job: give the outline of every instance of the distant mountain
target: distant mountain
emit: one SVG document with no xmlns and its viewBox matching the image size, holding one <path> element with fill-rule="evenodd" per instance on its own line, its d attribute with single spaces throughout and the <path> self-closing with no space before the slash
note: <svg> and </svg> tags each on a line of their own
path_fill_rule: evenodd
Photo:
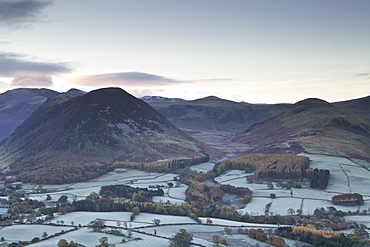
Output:
<svg viewBox="0 0 370 247">
<path fill-rule="evenodd" d="M 174 102 L 185 101 L 184 99 L 176 98 L 170 98 L 159 96 L 144 96 L 140 98 L 142 100 L 146 102 L 162 102 L 160 101 L 169 102 Z"/>
<path fill-rule="evenodd" d="M 59 96 L 81 96 L 85 94 L 86 94 L 86 92 L 81 90 L 72 88 L 73 89 L 71 89 L 66 92 L 59 94 Z"/>
<path fill-rule="evenodd" d="M 362 115 L 369 116 L 370 116 L 370 96 L 369 96 L 361 98 L 339 102 L 331 103 L 335 106 L 342 109 L 346 110 L 346 111 Z"/>
<path fill-rule="evenodd" d="M 1 140 L 8 136 L 12 132 L 28 117 L 42 104 L 49 98 L 52 97 L 68 95 L 82 95 L 86 93 L 76 89 L 72 89 L 67 92 L 63 93 L 59 93 L 55 91 L 49 89 L 41 88 L 43 89 L 29 88 L 19 88 L 17 89 L 10 90 L 4 93 L 0 94 L 0 140 Z"/>
<path fill-rule="evenodd" d="M 278 104 L 274 105 L 260 104 L 254 104 L 240 103 L 218 98 L 214 96 L 207 97 L 191 101 L 184 101 L 165 103 L 159 104 L 148 102 L 150 104 L 175 125 L 178 127 L 193 130 L 222 130 L 238 132 L 244 130 L 250 126 L 263 120 L 284 109 L 289 106 L 286 104 Z"/>
<path fill-rule="evenodd" d="M 198 157 L 203 155 L 202 150 L 197 147 L 198 143 L 191 137 L 173 125 L 161 115 L 146 103 L 118 88 L 106 88 L 93 91 L 82 96 L 51 97 L 28 118 L 8 137 L 0 143 L 0 163 L 3 169 L 9 167 L 12 173 L 19 175 L 22 180 L 35 182 L 41 179 L 55 178 L 55 169 L 65 176 L 65 172 L 74 171 L 73 177 L 77 173 L 92 170 L 90 175 L 85 174 L 67 181 L 80 181 L 81 177 L 95 177 L 104 173 L 103 169 L 116 161 L 153 161 L 175 157 Z M 53 184 L 53 181 L 46 181 Z"/>
<path fill-rule="evenodd" d="M 251 149 L 247 152 L 268 153 L 302 152 L 315 153 L 349 157 L 364 157 L 370 160 L 370 122 L 368 118 L 342 110 L 327 102 L 319 99 L 308 99 L 299 102 L 282 111 L 260 123 L 252 126 L 245 133 L 234 138 L 234 142 L 249 144 Z"/>
<path fill-rule="evenodd" d="M 0 94 L 0 140 L 4 139 L 7 136 L 30 115 L 34 111 L 43 103 L 50 97 L 54 97 L 59 95 L 59 93 L 55 91 L 47 89 L 38 89 L 20 88 L 18 89 L 10 90 L 4 93 Z"/>
</svg>

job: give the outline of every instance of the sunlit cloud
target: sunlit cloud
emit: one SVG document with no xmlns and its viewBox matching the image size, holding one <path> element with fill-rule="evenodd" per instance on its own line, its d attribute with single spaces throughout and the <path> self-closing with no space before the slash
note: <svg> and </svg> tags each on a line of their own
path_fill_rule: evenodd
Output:
<svg viewBox="0 0 370 247">
<path fill-rule="evenodd" d="M 185 80 L 181 80 L 173 78 L 141 72 L 117 72 L 115 73 L 108 73 L 88 75 L 73 77 L 69 79 L 72 83 L 79 85 L 88 86 L 105 86 L 140 87 L 153 87 L 160 86 L 175 85 L 189 83 L 193 84 L 200 83 L 209 83 L 227 81 L 233 80 L 228 78 L 205 79 Z"/>
<path fill-rule="evenodd" d="M 167 85 L 175 83 L 181 83 L 181 81 L 157 75 L 140 72 L 118 72 L 116 73 L 109 73 L 89 75 L 74 77 L 70 79 L 74 84 L 88 86 L 126 86 L 130 87 L 147 86 L 160 86 Z"/>
<path fill-rule="evenodd" d="M 159 89 L 133 89 L 129 90 L 131 94 L 135 95 L 136 97 L 151 96 L 157 96 L 164 93 L 165 91 L 165 90 L 161 88 Z"/>
<path fill-rule="evenodd" d="M 45 87 L 50 86 L 53 84 L 51 79 L 52 75 L 56 75 L 72 71 L 69 65 L 65 63 L 59 63 L 37 62 L 35 58 L 31 58 L 27 55 L 5 52 L 0 52 L 0 77 L 9 78 L 13 78 L 10 86 L 35 87 Z"/>
<path fill-rule="evenodd" d="M 41 20 L 43 16 L 42 11 L 53 3 L 49 0 L 0 0 L 0 25 L 8 28 L 21 27 L 30 23 L 37 22 Z"/>
<path fill-rule="evenodd" d="M 213 79 L 204 79 L 188 80 L 185 82 L 194 83 L 208 83 L 221 82 L 230 81 L 234 81 L 234 79 L 230 78 L 215 78 Z"/>
<path fill-rule="evenodd" d="M 13 80 L 11 82 L 10 86 L 15 87 L 48 87 L 53 86 L 52 77 L 51 75 L 41 74 L 35 73 L 33 74 L 29 74 L 19 75 L 15 76 Z"/>
</svg>

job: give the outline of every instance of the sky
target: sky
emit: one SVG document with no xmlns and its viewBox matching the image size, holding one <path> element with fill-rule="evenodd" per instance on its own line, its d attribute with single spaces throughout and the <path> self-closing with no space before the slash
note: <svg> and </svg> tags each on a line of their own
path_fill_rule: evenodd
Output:
<svg viewBox="0 0 370 247">
<path fill-rule="evenodd" d="M 225 99 L 255 103 L 293 103 L 308 98 L 319 98 L 332 102 L 370 96 L 370 1 L 364 0 L 108 0 L 0 0 L 0 92 L 21 87 L 49 88 L 61 92 L 74 88 L 89 91 L 104 87 L 120 87 L 135 96 L 154 95 L 192 100 L 212 95 Z"/>
</svg>

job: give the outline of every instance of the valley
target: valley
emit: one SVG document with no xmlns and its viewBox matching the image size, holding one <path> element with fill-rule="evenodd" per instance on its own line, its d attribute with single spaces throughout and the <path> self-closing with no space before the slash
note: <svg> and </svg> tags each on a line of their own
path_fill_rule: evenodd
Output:
<svg viewBox="0 0 370 247">
<path fill-rule="evenodd" d="M 237 232 L 246 229 L 275 229 L 277 224 L 258 224 L 211 218 L 212 224 L 207 223 L 207 217 L 199 217 L 200 223 L 189 217 L 152 214 L 140 212 L 131 222 L 130 218 L 131 212 L 74 212 L 65 214 L 58 214 L 40 228 L 30 224 L 6 227 L 0 230 L 0 235 L 8 240 L 26 241 L 31 240 L 30 236 L 41 237 L 42 231 L 50 235 L 63 230 L 66 233 L 28 246 L 51 246 L 61 239 L 68 239 L 89 246 L 97 245 L 100 238 L 104 236 L 108 237 L 109 243 L 118 246 L 137 246 L 137 244 L 149 244 L 153 246 L 166 246 L 170 237 L 174 235 L 180 229 L 184 229 L 193 234 L 193 243 L 203 246 L 213 246 L 210 236 L 219 235 L 226 239 L 232 246 L 247 246 L 246 243 L 255 244 L 260 242 Z M 332 171 L 327 189 L 323 190 L 311 189 L 306 181 L 302 183 L 302 188 L 296 188 L 288 189 L 280 187 L 274 182 L 274 188 L 268 188 L 267 184 L 249 183 L 245 180 L 246 172 L 232 170 L 215 178 L 215 182 L 240 187 L 247 187 L 253 191 L 253 199 L 245 206 L 237 211 L 242 214 L 257 215 L 265 215 L 265 205 L 272 203 L 268 214 L 275 215 L 291 215 L 290 208 L 294 209 L 293 216 L 300 209 L 303 215 L 315 215 L 315 209 L 334 207 L 339 211 L 361 214 L 365 211 L 369 211 L 370 203 L 370 195 L 367 190 L 370 185 L 370 181 L 364 178 L 370 176 L 369 171 L 345 158 L 310 154 L 299 154 L 310 157 L 310 168 L 328 168 Z M 73 204 L 73 200 L 82 200 L 94 193 L 99 193 L 100 187 L 115 184 L 126 184 L 133 187 L 146 188 L 160 186 L 164 191 L 164 195 L 153 198 L 153 202 L 162 203 L 180 204 L 185 202 L 185 192 L 187 185 L 172 180 L 180 174 L 169 174 L 151 173 L 125 169 L 117 169 L 104 176 L 85 183 L 77 183 L 58 185 L 42 185 L 43 189 L 51 191 L 46 193 L 39 193 L 35 192 L 41 185 L 30 184 L 23 184 L 23 190 L 28 194 L 30 199 L 51 204 L 63 195 L 68 196 L 68 201 Z M 116 227 L 118 222 L 129 224 L 133 237 L 142 239 L 121 244 L 122 237 L 100 233 L 91 232 L 88 227 L 89 222 L 97 219 L 103 219 L 108 230 L 110 226 Z M 360 206 L 347 206 L 333 205 L 330 198 L 334 195 L 359 191 L 364 197 L 365 203 Z M 194 171 L 201 169 L 205 172 L 213 167 L 213 162 L 193 166 Z M 13 234 L 21 228 L 29 234 L 18 238 Z M 126 226 L 119 226 L 120 232 L 127 232 Z M 366 225 L 370 223 L 362 216 L 361 223 Z M 153 219 L 159 219 L 161 223 L 157 226 L 153 223 Z M 225 227 L 231 228 L 231 234 L 224 233 Z M 52 197 L 51 201 L 46 200 L 48 194 Z M 276 198 L 272 199 L 270 194 L 276 194 Z M 345 216 L 350 220 L 356 216 Z M 174 187 L 169 187 L 169 183 L 174 183 Z M 76 231 L 66 232 L 77 227 Z M 295 243 L 290 240 L 286 239 L 287 243 Z M 342 182 L 348 180 L 348 184 Z M 357 183 L 361 181 L 361 186 Z"/>
<path fill-rule="evenodd" d="M 146 97 L 147 104 L 118 88 L 107 88 L 71 96 L 58 95 L 48 99 L 24 121 L 0 143 L 0 166 L 3 172 L 3 182 L 0 238 L 5 245 L 14 243 L 31 246 L 98 246 L 99 242 L 105 246 L 168 246 L 179 233 L 192 238 L 192 246 L 317 246 L 318 241 L 331 241 L 331 236 L 336 236 L 336 246 L 348 246 L 348 242 L 361 246 L 368 246 L 369 240 L 359 237 L 359 232 L 367 231 L 370 224 L 370 164 L 369 145 L 370 127 L 366 109 L 359 110 L 354 106 L 363 105 L 367 98 L 333 104 L 317 99 L 306 99 L 295 104 L 257 105 L 233 102 L 213 97 L 190 101 Z M 117 193 L 125 188 L 133 189 L 122 196 Z M 331 199 L 335 196 L 340 196 L 337 202 Z M 21 230 L 27 234 L 18 235 Z M 31 99 L 36 94 L 32 90 Z M 22 104 L 30 104 L 25 99 Z M 69 244 L 63 245 L 65 239 Z"/>
<path fill-rule="evenodd" d="M 242 144 L 233 142 L 232 139 L 235 137 L 236 133 L 222 130 L 186 130 L 191 136 L 198 140 L 207 144 L 211 149 L 211 158 L 216 161 L 219 161 L 225 159 L 233 158 L 239 156 L 243 154 L 250 149 L 250 145 L 246 144 Z"/>
</svg>

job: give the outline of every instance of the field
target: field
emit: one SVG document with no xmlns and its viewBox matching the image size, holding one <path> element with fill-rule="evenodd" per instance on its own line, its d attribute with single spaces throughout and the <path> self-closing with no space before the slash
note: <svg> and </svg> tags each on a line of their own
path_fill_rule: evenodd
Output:
<svg viewBox="0 0 370 247">
<path fill-rule="evenodd" d="M 368 189 L 370 186 L 370 172 L 366 169 L 346 158 L 312 154 L 300 154 L 310 158 L 310 168 L 326 169 L 330 170 L 330 176 L 328 185 L 326 190 L 310 189 L 307 180 L 300 189 L 292 188 L 292 196 L 290 190 L 283 189 L 275 185 L 273 190 L 267 188 L 267 184 L 248 184 L 245 178 L 246 175 L 251 175 L 238 170 L 229 170 L 214 180 L 222 184 L 229 184 L 238 187 L 249 187 L 253 192 L 253 197 L 250 203 L 239 212 L 248 213 L 254 215 L 263 215 L 265 211 L 265 205 L 272 201 L 270 213 L 282 215 L 288 215 L 287 210 L 290 208 L 303 210 L 303 214 L 313 214 L 313 211 L 317 208 L 333 206 L 339 210 L 346 211 L 352 211 L 368 209 L 370 205 L 370 193 Z M 344 193 L 359 193 L 363 195 L 365 201 L 364 205 L 358 206 L 348 206 L 332 205 L 331 198 L 336 195 Z M 277 199 L 271 199 L 269 194 L 275 194 Z"/>
<path fill-rule="evenodd" d="M 15 225 L 7 227 L 0 229 L 0 237 L 4 237 L 5 240 L 18 242 L 19 241 L 30 241 L 35 237 L 36 237 L 43 238 L 41 237 L 45 231 L 48 235 L 52 235 L 58 232 L 65 231 L 72 229 L 72 227 L 60 226 L 36 225 L 38 226 L 36 228 L 35 226 L 30 224 L 31 225 Z"/>
<path fill-rule="evenodd" d="M 77 183 L 57 185 L 42 185 L 43 189 L 57 190 L 57 192 L 44 193 L 40 194 L 32 194 L 30 198 L 39 200 L 40 201 L 45 201 L 47 194 L 51 196 L 53 200 L 57 200 L 62 195 L 67 195 L 71 202 L 73 197 L 79 200 L 84 199 L 93 192 L 99 193 L 100 187 L 102 186 L 118 184 L 125 184 L 130 185 L 133 187 L 137 187 L 146 188 L 150 186 L 168 186 L 167 183 L 170 182 L 174 183 L 173 178 L 178 176 L 178 174 L 169 174 L 151 173 L 128 169 L 123 169 L 119 168 L 102 177 L 83 183 Z M 24 184 L 22 188 L 31 193 L 40 185 L 28 184 Z M 180 199 L 176 198 L 172 198 L 175 204 L 181 202 L 181 195 Z M 161 199 L 165 202 L 172 199 L 165 196 Z M 159 201 L 160 197 L 155 199 Z M 182 198 L 186 198 L 183 195 Z"/>
<path fill-rule="evenodd" d="M 205 246 L 213 246 L 211 238 L 214 235 L 218 235 L 222 238 L 224 238 L 233 246 L 243 246 L 242 243 L 251 243 L 255 244 L 259 242 L 250 238 L 246 235 L 242 234 L 236 234 L 238 228 L 244 229 L 261 228 L 275 228 L 277 225 L 255 224 L 247 223 L 211 218 L 213 225 L 200 225 L 188 217 L 159 215 L 144 213 L 140 213 L 131 224 L 129 223 L 133 230 L 133 238 L 140 238 L 142 239 L 125 243 L 121 243 L 122 237 L 101 233 L 95 233 L 90 229 L 83 227 L 78 230 L 67 233 L 60 236 L 29 245 L 30 246 L 38 247 L 55 246 L 60 239 L 64 239 L 88 246 L 94 246 L 98 244 L 99 240 L 103 236 L 108 237 L 108 242 L 117 246 L 138 246 L 142 245 L 151 246 L 168 246 L 168 239 L 177 233 L 180 229 L 184 229 L 193 234 L 193 242 Z M 117 213 L 75 212 L 69 214 L 57 217 L 55 221 L 63 220 L 65 222 L 73 221 L 85 225 L 92 219 L 105 219 L 108 226 L 115 226 L 117 219 L 122 220 L 128 220 L 130 213 L 121 212 Z M 35 228 L 29 230 L 29 237 L 33 238 L 39 232 L 43 232 L 44 228 Z M 224 226 L 229 226 L 232 230 L 232 235 L 224 234 Z M 160 219 L 161 225 L 155 227 L 152 221 L 154 219 Z M 204 223 L 207 218 L 201 218 Z M 60 230 L 63 227 L 53 227 Z M 176 224 L 174 225 L 165 225 L 167 224 Z M 121 230 L 124 232 L 127 230 Z M 30 238 L 24 239 L 29 240 Z"/>
<path fill-rule="evenodd" d="M 155 246 L 167 246 L 169 237 L 177 233 L 180 229 L 184 229 L 193 234 L 194 242 L 206 246 L 213 246 L 211 238 L 215 234 L 225 239 L 234 246 L 243 246 L 243 243 L 259 243 L 243 234 L 236 234 L 237 227 L 248 228 L 273 228 L 277 225 L 262 225 L 211 218 L 213 225 L 204 225 L 207 218 L 201 217 L 202 225 L 197 224 L 194 220 L 188 217 L 180 216 L 159 215 L 146 213 L 141 213 L 135 217 L 134 221 L 127 225 L 133 229 L 133 237 L 139 237 L 143 240 L 132 241 L 125 243 L 121 243 L 122 237 L 100 233 L 95 233 L 86 227 L 89 222 L 96 219 L 103 219 L 107 226 L 116 226 L 130 219 L 131 212 L 75 212 L 64 215 L 57 215 L 51 222 L 61 226 L 53 226 L 39 225 L 35 228 L 31 225 L 16 225 L 0 229 L 0 236 L 8 240 L 30 240 L 35 237 L 41 237 L 44 231 L 49 235 L 81 225 L 79 229 L 29 246 L 54 246 L 62 238 L 80 243 L 89 246 L 96 246 L 102 236 L 108 237 L 108 242 L 117 246 L 136 246 L 140 245 Z M 301 188 L 284 189 L 275 183 L 273 189 L 269 189 L 266 183 L 247 183 L 245 176 L 254 174 L 238 170 L 230 170 L 215 178 L 219 184 L 228 184 L 238 187 L 249 187 L 253 192 L 253 198 L 245 207 L 238 210 L 241 214 L 264 215 L 268 203 L 272 203 L 268 213 L 272 215 L 288 215 L 288 209 L 301 209 L 304 214 L 312 214 L 316 208 L 333 206 L 338 210 L 346 211 L 368 210 L 370 206 L 370 193 L 368 189 L 370 185 L 370 174 L 368 170 L 346 158 L 307 154 L 300 154 L 310 158 L 310 167 L 330 170 L 329 184 L 325 190 L 313 189 L 309 187 L 308 181 L 304 180 Z M 56 201 L 61 195 L 67 195 L 71 202 L 73 198 L 82 199 L 94 192 L 98 193 L 101 186 L 115 184 L 127 184 L 132 186 L 146 188 L 160 185 L 165 192 L 164 196 L 157 196 L 152 199 L 156 202 L 169 202 L 173 204 L 180 204 L 184 202 L 187 186 L 173 180 L 179 174 L 170 174 L 150 173 L 127 169 L 117 169 L 104 176 L 86 183 L 78 183 L 59 185 L 43 185 L 42 188 L 56 191 L 45 194 L 31 194 L 29 198 L 45 201 L 48 194 L 52 196 L 52 201 Z M 360 193 L 364 196 L 365 204 L 360 206 L 347 206 L 333 205 L 330 198 L 341 193 Z M 364 216 L 346 216 L 346 220 L 355 220 L 370 227 L 370 217 Z M 213 167 L 214 163 L 204 163 L 191 168 L 200 172 L 206 172 Z M 40 186 L 31 184 L 24 184 L 25 189 L 32 192 Z M 233 228 L 234 234 L 225 236 L 224 229 L 225 225 Z M 153 220 L 158 218 L 161 222 L 160 226 L 154 226 Z M 271 199 L 270 194 L 275 194 L 277 198 Z M 27 233 L 19 236 L 19 231 Z M 172 187 L 168 186 L 169 181 L 173 183 Z M 158 236 L 153 236 L 155 229 Z M 171 226 L 166 224 L 176 224 Z"/>
<path fill-rule="evenodd" d="M 335 206 L 338 210 L 349 211 L 368 209 L 370 205 L 370 193 L 368 189 L 370 186 L 370 173 L 368 170 L 346 158 L 311 154 L 300 154 L 310 158 L 310 168 L 330 169 L 330 178 L 326 190 L 310 189 L 307 180 L 300 189 L 292 188 L 292 196 L 290 190 L 283 189 L 275 185 L 273 190 L 267 188 L 266 184 L 247 183 L 245 176 L 254 174 L 238 170 L 230 170 L 214 179 L 221 184 L 229 184 L 238 187 L 249 187 L 253 192 L 253 199 L 241 212 L 245 213 L 262 215 L 265 211 L 265 205 L 272 201 L 272 206 L 269 212 L 275 214 L 286 215 L 288 208 L 301 209 L 306 214 L 312 214 L 316 208 Z M 178 184 L 172 179 L 179 174 L 170 174 L 150 173 L 135 170 L 123 169 L 117 169 L 102 177 L 86 183 L 79 183 L 60 185 L 44 185 L 43 188 L 48 189 L 62 190 L 57 192 L 47 193 L 52 196 L 53 200 L 57 200 L 63 194 L 68 195 L 70 202 L 74 196 L 78 199 L 83 199 L 93 192 L 99 193 L 100 186 L 115 184 L 129 184 L 134 187 L 162 186 L 166 195 L 152 198 L 156 202 L 169 202 L 173 204 L 180 204 L 184 202 L 185 196 L 186 185 Z M 343 193 L 359 193 L 364 196 L 365 204 L 360 207 L 356 206 L 341 206 L 331 204 L 331 197 Z M 191 169 L 205 171 L 213 167 L 214 163 L 204 163 L 193 167 Z M 30 198 L 42 201 L 46 200 L 46 194 L 32 194 Z M 38 186 L 30 184 L 25 184 L 24 188 L 31 191 Z M 171 188 L 168 187 L 168 182 L 172 182 L 175 186 Z M 270 199 L 272 193 L 276 195 L 277 199 Z"/>
<path fill-rule="evenodd" d="M 200 165 L 195 165 L 191 167 L 191 170 L 199 172 L 201 172 L 205 173 L 209 171 L 214 167 L 215 163 L 211 162 L 205 162 L 207 163 L 198 164 Z"/>
</svg>

